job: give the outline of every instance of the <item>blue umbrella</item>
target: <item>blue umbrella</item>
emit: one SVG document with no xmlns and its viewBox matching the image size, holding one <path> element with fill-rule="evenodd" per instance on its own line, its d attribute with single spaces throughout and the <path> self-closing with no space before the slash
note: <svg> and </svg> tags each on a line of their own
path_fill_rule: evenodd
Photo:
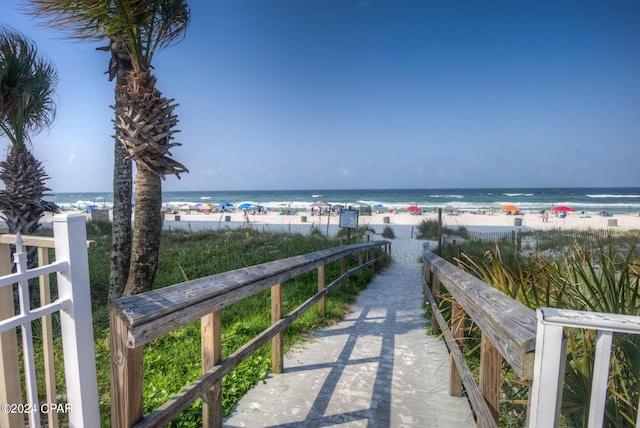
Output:
<svg viewBox="0 0 640 428">
<path fill-rule="evenodd" d="M 222 207 L 232 207 L 233 205 L 233 204 L 226 202 L 220 204 L 217 206 Z"/>
<path fill-rule="evenodd" d="M 383 208 L 383 205 L 381 204 L 376 204 L 372 207 L 375 208 Z"/>
</svg>

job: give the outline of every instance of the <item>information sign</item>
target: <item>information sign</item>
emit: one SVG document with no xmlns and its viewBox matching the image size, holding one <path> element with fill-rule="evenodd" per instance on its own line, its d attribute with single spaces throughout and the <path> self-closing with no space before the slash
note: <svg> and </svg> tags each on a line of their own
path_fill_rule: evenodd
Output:
<svg viewBox="0 0 640 428">
<path fill-rule="evenodd" d="M 359 212 L 355 210 L 349 210 L 342 209 L 340 212 L 340 218 L 339 227 L 343 228 L 358 229 L 358 220 Z"/>
</svg>

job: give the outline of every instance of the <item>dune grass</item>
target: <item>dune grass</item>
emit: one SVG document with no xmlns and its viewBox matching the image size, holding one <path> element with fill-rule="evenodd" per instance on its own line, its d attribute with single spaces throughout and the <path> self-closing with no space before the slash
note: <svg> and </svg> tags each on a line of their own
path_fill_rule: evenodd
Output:
<svg viewBox="0 0 640 428">
<path fill-rule="evenodd" d="M 640 285 L 639 281 L 640 249 L 637 231 L 616 235 L 605 241 L 598 235 L 567 231 L 565 235 L 556 232 L 555 242 L 546 242 L 544 252 L 520 253 L 511 241 L 493 243 L 477 241 L 462 242 L 457 249 L 446 249 L 444 257 L 516 300 L 531 308 L 550 307 L 640 316 Z M 614 343 L 607 401 L 605 427 L 634 427 L 640 393 L 640 384 L 636 381 L 640 375 L 640 335 L 617 334 Z M 588 412 L 592 371 L 594 362 L 595 333 L 589 330 L 566 329 L 568 344 L 562 411 L 562 427 L 584 427 Z M 505 366 L 502 391 L 505 398 L 501 407 L 500 426 L 520 426 L 526 418 L 526 406 L 519 404 L 528 397 L 528 388 Z M 471 367 L 477 367 L 479 359 L 478 351 L 480 336 L 477 329 L 470 325 L 464 345 Z"/>
</svg>

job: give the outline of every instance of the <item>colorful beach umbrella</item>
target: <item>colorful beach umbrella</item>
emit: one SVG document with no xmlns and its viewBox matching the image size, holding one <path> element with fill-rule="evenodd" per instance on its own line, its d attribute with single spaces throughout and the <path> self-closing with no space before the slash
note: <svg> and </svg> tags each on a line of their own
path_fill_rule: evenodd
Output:
<svg viewBox="0 0 640 428">
<path fill-rule="evenodd" d="M 557 206 L 552 208 L 552 211 L 572 212 L 575 212 L 576 210 L 572 208 L 565 206 Z"/>
<path fill-rule="evenodd" d="M 414 205 L 412 206 L 407 207 L 407 211 L 420 211 L 422 210 L 418 207 Z"/>
<path fill-rule="evenodd" d="M 442 208 L 446 211 L 457 211 L 457 208 L 455 206 L 449 205 L 447 205 Z"/>
<path fill-rule="evenodd" d="M 513 211 L 517 212 L 521 210 L 517 207 L 518 206 L 513 205 L 503 205 L 501 208 L 502 211 Z"/>
</svg>

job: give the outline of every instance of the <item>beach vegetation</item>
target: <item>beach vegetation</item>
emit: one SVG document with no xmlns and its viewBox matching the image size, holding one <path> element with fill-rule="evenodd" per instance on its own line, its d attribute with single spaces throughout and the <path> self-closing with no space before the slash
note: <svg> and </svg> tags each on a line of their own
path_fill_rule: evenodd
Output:
<svg viewBox="0 0 640 428">
<path fill-rule="evenodd" d="M 439 225 L 438 220 L 424 220 L 418 224 L 416 239 L 431 240 L 438 240 L 439 234 Z M 443 226 L 442 233 L 450 236 L 463 238 L 466 239 L 470 236 L 467 228 L 463 226 L 454 228 L 447 226 Z"/>
<path fill-rule="evenodd" d="M 110 81 L 116 78 L 114 107 L 115 113 L 114 216 L 111 281 L 110 296 L 129 295 L 152 289 L 159 256 L 162 222 L 161 213 L 162 195 L 161 184 L 166 175 L 179 175 L 188 171 L 186 167 L 173 159 L 170 150 L 179 144 L 172 141 L 178 119 L 174 111 L 177 106 L 172 99 L 165 98 L 157 88 L 151 65 L 155 53 L 183 38 L 190 19 L 190 11 L 186 0 L 158 0 L 139 2 L 124 0 L 104 0 L 91 2 L 62 0 L 29 0 L 31 15 L 44 20 L 50 28 L 66 30 L 73 39 L 105 42 L 106 46 L 99 49 L 112 53 L 108 71 Z M 132 160 L 136 165 L 133 235 L 131 230 Z"/>
<path fill-rule="evenodd" d="M 395 233 L 392 227 L 388 226 L 385 226 L 383 230 L 382 235 L 384 238 L 391 239 L 395 239 Z"/>
<path fill-rule="evenodd" d="M 514 242 L 508 240 L 495 243 L 472 241 L 460 243 L 456 251 L 449 251 L 446 256 L 460 267 L 500 290 L 505 294 L 531 308 L 548 307 L 640 316 L 640 288 L 638 270 L 640 263 L 640 247 L 636 233 L 621 234 L 609 240 L 581 238 L 575 239 L 576 232 L 568 232 L 568 236 L 574 235 L 573 245 L 569 245 L 571 238 L 555 236 L 556 248 L 545 247 L 545 253 L 538 252 L 526 253 L 519 252 Z M 640 339 L 639 335 L 615 334 L 614 340 L 605 419 L 606 427 L 631 427 L 635 425 L 640 389 L 637 379 L 640 374 Z M 568 347 L 562 407 L 562 425 L 569 427 L 583 427 L 587 420 L 596 338 L 595 330 L 566 329 Z M 504 400 L 501 410 L 501 426 L 512 426 L 524 423 L 527 407 L 513 403 L 526 402 L 528 388 L 505 368 L 503 387 Z M 475 350 L 480 342 L 479 332 L 470 325 L 464 345 L 470 359 L 470 367 L 477 366 L 479 357 Z"/>
<path fill-rule="evenodd" d="M 154 288 L 160 288 L 177 283 L 244 267 L 343 245 L 342 240 L 315 232 L 307 235 L 292 233 L 273 233 L 252 228 L 219 228 L 215 230 L 191 232 L 183 230 L 164 231 L 157 274 Z M 200 359 L 200 322 L 195 322 L 145 345 L 144 354 L 144 414 L 148 413 L 169 399 L 201 374 Z M 110 245 L 109 222 L 87 221 L 87 237 L 97 243 L 89 252 L 90 273 L 101 418 L 101 426 L 110 426 L 110 405 L 109 314 L 107 297 Z M 316 310 L 308 311 L 285 330 L 285 350 L 306 338 L 315 330 L 332 324 L 342 318 L 359 293 L 374 278 L 371 269 L 363 269 L 332 291 L 326 301 L 325 317 L 321 317 Z M 224 309 L 222 313 L 223 327 L 223 359 L 270 325 L 270 295 L 268 290 Z M 270 347 L 266 345 L 223 379 L 223 408 L 226 415 L 244 394 L 269 372 L 271 365 Z M 317 277 L 313 271 L 286 283 L 284 290 L 284 311 L 288 312 L 306 300 L 317 291 Z M 201 405 L 199 401 L 179 416 L 172 426 L 201 426 Z M 340 262 L 326 265 L 325 273 L 327 280 L 341 276 Z M 390 258 L 377 250 L 376 255 L 383 261 L 375 267 L 379 269 L 390 263 Z M 358 263 L 355 254 L 348 263 Z"/>
<path fill-rule="evenodd" d="M 48 191 L 45 182 L 49 178 L 41 162 L 36 159 L 30 148 L 30 137 L 47 128 L 53 123 L 55 116 L 54 96 L 57 83 L 57 74 L 53 65 L 38 54 L 36 45 L 25 36 L 15 31 L 2 27 L 0 31 L 0 137 L 6 137 L 10 144 L 7 156 L 0 164 L 0 179 L 4 184 L 4 190 L 0 191 L 0 212 L 11 233 L 34 234 L 40 227 L 39 220 L 45 212 L 58 212 L 58 207 L 53 203 L 43 199 Z"/>
</svg>

